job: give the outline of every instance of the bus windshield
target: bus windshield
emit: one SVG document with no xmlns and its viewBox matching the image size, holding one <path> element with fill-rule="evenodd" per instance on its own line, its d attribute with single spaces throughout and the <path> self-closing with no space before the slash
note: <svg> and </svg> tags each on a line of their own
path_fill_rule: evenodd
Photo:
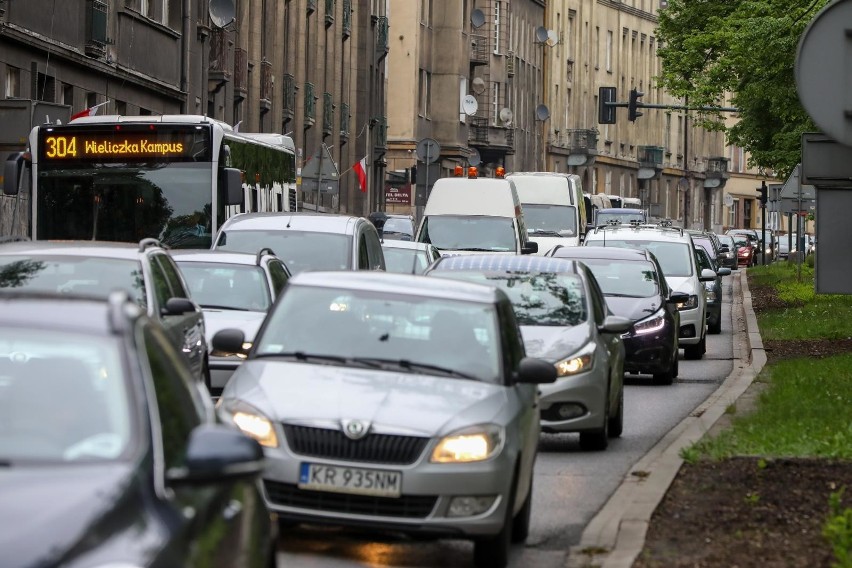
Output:
<svg viewBox="0 0 852 568">
<path fill-rule="evenodd" d="M 52 164 L 39 167 L 36 202 L 37 220 L 36 234 L 39 239 L 88 240 L 135 242 L 147 237 L 155 237 L 172 248 L 209 248 L 212 243 L 212 199 L 213 170 L 209 162 L 171 162 L 119 163 L 113 162 L 97 164 Z"/>
</svg>

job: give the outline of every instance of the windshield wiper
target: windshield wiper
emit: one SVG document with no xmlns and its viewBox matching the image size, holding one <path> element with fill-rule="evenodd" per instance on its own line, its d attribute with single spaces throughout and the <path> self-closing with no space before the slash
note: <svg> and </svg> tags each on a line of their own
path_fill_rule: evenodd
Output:
<svg viewBox="0 0 852 568">
<path fill-rule="evenodd" d="M 292 352 L 270 353 L 263 353 L 256 355 L 256 358 L 283 357 L 284 358 L 294 358 L 299 361 L 321 361 L 343 365 L 358 364 L 374 368 L 381 368 L 381 364 L 367 358 L 354 357 L 345 357 L 336 355 L 307 353 L 302 351 L 294 351 Z"/>
<path fill-rule="evenodd" d="M 533 229 L 531 234 L 536 235 L 545 235 L 549 236 L 562 237 L 562 236 L 558 231 L 542 229 Z"/>
<path fill-rule="evenodd" d="M 407 370 L 412 371 L 425 370 L 434 371 L 451 376 L 471 380 L 481 381 L 481 379 L 473 375 L 442 366 L 425 363 L 416 362 L 404 359 L 366 358 L 354 358 L 359 361 L 376 363 L 381 366 L 388 365 L 392 365 Z"/>
<path fill-rule="evenodd" d="M 208 304 L 200 304 L 200 307 L 204 309 L 219 309 L 223 310 L 244 311 L 250 311 L 250 309 L 231 306 L 218 305 Z"/>
<path fill-rule="evenodd" d="M 605 293 L 604 296 L 612 297 L 633 298 L 642 298 L 646 296 L 639 296 L 631 294 L 617 293 Z"/>
<path fill-rule="evenodd" d="M 444 250 L 469 251 L 491 252 L 495 252 L 495 249 L 491 248 L 473 247 L 469 247 L 467 248 L 441 249 Z"/>
</svg>

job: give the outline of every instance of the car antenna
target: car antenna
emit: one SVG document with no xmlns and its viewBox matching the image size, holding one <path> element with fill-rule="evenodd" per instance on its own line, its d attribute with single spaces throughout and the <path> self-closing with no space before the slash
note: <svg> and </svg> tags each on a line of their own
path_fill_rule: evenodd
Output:
<svg viewBox="0 0 852 568">
<path fill-rule="evenodd" d="M 290 216 L 288 216 L 288 220 L 286 226 L 284 227 L 289 229 L 291 225 L 292 215 Z"/>
</svg>

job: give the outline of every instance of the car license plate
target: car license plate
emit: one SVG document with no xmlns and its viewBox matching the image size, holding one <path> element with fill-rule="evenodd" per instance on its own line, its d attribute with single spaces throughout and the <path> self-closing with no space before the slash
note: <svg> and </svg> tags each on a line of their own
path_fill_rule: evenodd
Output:
<svg viewBox="0 0 852 568">
<path fill-rule="evenodd" d="M 302 463 L 300 467 L 300 478 L 298 488 L 326 491 L 388 497 L 399 497 L 401 493 L 401 472 L 306 463 Z"/>
</svg>

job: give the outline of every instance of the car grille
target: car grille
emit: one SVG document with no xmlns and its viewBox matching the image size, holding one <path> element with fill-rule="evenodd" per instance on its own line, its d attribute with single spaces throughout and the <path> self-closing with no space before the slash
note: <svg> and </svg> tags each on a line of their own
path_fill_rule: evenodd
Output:
<svg viewBox="0 0 852 568">
<path fill-rule="evenodd" d="M 271 503 L 275 505 L 319 511 L 375 516 L 406 518 L 425 518 L 432 512 L 437 501 L 438 496 L 402 496 L 398 498 L 379 497 L 299 489 L 296 485 L 264 480 L 265 491 Z"/>
<path fill-rule="evenodd" d="M 419 458 L 429 440 L 428 438 L 408 436 L 379 434 L 372 433 L 359 440 L 353 440 L 345 436 L 341 431 L 332 429 L 290 425 L 283 425 L 289 447 L 295 453 L 306 456 L 357 462 L 401 465 L 412 464 Z"/>
</svg>

